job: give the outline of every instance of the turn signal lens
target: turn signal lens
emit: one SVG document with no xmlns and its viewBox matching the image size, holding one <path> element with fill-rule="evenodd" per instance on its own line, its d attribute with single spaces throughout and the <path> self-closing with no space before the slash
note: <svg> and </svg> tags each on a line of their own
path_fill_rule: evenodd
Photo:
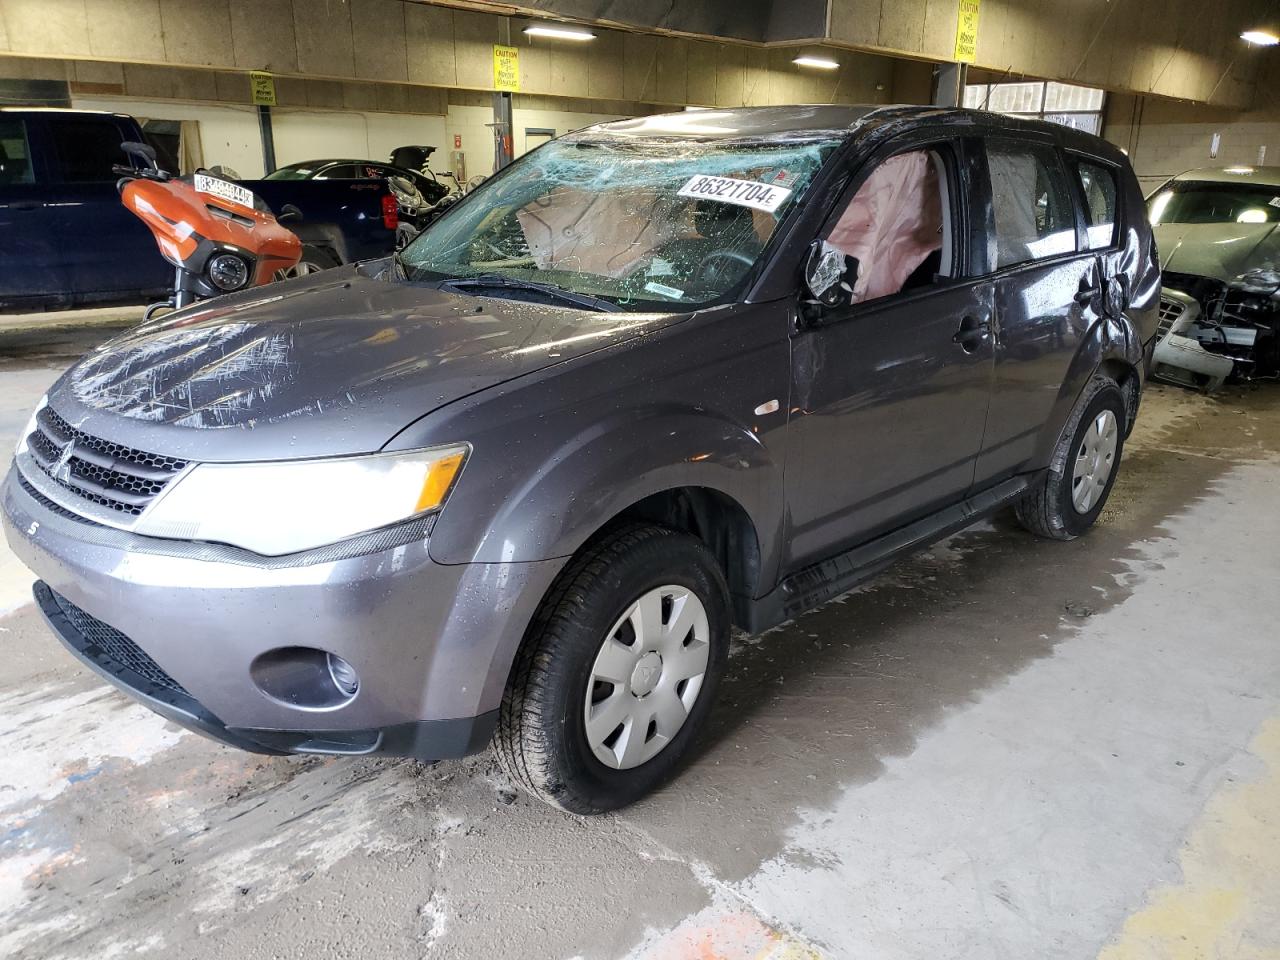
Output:
<svg viewBox="0 0 1280 960">
<path fill-rule="evenodd" d="M 435 461 L 430 467 L 416 506 L 416 513 L 434 509 L 443 503 L 465 459 L 465 454 L 460 452 Z"/>
</svg>

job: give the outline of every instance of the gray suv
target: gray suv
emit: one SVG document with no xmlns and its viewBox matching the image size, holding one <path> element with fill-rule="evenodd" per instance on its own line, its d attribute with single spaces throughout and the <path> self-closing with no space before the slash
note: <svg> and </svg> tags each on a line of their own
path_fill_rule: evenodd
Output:
<svg viewBox="0 0 1280 960">
<path fill-rule="evenodd" d="M 731 625 L 759 632 L 844 592 L 894 559 L 1009 504 L 1034 534 L 1067 540 L 1088 529 L 1105 503 L 1136 413 L 1155 326 L 1160 277 L 1138 185 L 1122 153 L 1100 139 L 1058 126 L 960 110 L 818 106 L 701 111 L 597 125 L 537 148 L 472 193 L 396 257 L 205 302 L 136 328 L 91 352 L 61 378 L 30 419 L 2 492 L 11 548 L 37 573 L 36 600 L 58 637 L 87 665 L 165 717 L 234 746 L 265 753 L 394 754 L 435 761 L 493 747 L 512 778 L 536 796 L 578 813 L 614 809 L 652 790 L 688 754 L 724 672 Z"/>
</svg>

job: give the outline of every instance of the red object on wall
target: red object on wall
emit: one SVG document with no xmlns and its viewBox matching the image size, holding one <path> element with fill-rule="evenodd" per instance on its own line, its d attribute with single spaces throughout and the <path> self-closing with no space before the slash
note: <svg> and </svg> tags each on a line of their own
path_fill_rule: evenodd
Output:
<svg viewBox="0 0 1280 960">
<path fill-rule="evenodd" d="M 462 146 L 462 139 L 460 134 L 454 134 L 454 149 L 460 149 Z"/>
</svg>

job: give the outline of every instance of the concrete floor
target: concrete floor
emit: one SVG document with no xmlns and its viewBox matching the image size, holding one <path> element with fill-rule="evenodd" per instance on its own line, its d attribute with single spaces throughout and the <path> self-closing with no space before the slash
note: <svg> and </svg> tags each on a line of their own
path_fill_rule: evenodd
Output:
<svg viewBox="0 0 1280 960">
<path fill-rule="evenodd" d="M 428 767 L 392 760 L 267 759 L 234 752 L 168 725 L 99 682 L 62 652 L 25 598 L 30 577 L 0 552 L 0 644 L 7 668 L 0 682 L 0 956 L 42 958 L 167 957 L 734 960 L 741 958 L 1247 960 L 1280 959 L 1280 551 L 1280 391 L 1240 389 L 1212 399 L 1153 385 L 1110 504 L 1095 532 L 1071 544 L 1037 542 L 998 517 L 897 566 L 876 582 L 761 638 L 739 638 L 710 733 L 690 769 L 658 795 L 618 815 L 583 821 L 516 795 L 487 756 Z M 8 445 L 66 357 L 25 353 L 0 362 L 0 439 Z"/>
</svg>

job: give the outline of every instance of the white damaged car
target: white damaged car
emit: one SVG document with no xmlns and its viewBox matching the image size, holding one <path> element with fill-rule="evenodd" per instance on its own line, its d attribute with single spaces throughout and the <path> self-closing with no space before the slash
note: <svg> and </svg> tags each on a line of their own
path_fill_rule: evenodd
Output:
<svg viewBox="0 0 1280 960">
<path fill-rule="evenodd" d="M 1236 167 L 1190 170 L 1167 181 L 1147 199 L 1163 270 L 1159 331 L 1152 375 L 1158 379 L 1212 392 L 1226 381 L 1280 378 L 1280 211 L 1280 167 Z"/>
</svg>

